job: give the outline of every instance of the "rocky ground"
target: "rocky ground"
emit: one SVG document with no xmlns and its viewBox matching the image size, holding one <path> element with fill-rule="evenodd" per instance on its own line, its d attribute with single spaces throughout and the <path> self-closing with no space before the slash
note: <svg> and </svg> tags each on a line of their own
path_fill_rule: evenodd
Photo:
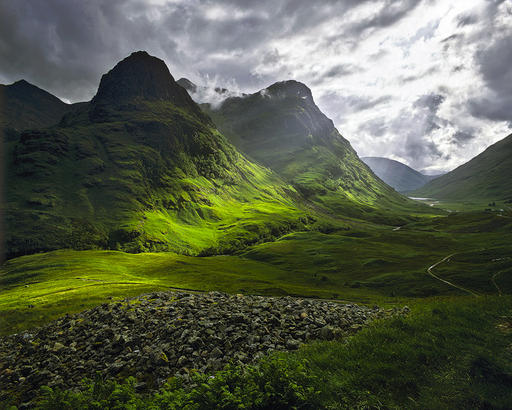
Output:
<svg viewBox="0 0 512 410">
<path fill-rule="evenodd" d="M 42 385 L 65 387 L 76 387 L 83 377 L 93 377 L 98 372 L 111 377 L 134 375 L 140 380 L 140 387 L 158 387 L 169 377 L 177 374 L 185 378 L 194 369 L 203 372 L 211 372 L 221 368 L 229 362 L 249 363 L 274 350 L 295 350 L 303 343 L 315 339 L 333 339 L 358 330 L 369 320 L 395 313 L 375 308 L 326 301 L 284 297 L 270 297 L 231 295 L 216 292 L 200 294 L 168 292 L 150 294 L 104 305 L 73 315 L 69 315 L 44 327 L 18 334 L 0 338 L 0 396 L 20 392 L 23 400 L 29 400 Z"/>
</svg>

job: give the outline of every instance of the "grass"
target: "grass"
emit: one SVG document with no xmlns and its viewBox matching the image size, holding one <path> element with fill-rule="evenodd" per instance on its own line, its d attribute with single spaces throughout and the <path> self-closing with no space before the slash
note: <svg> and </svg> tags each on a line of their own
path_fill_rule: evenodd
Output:
<svg viewBox="0 0 512 410">
<path fill-rule="evenodd" d="M 464 295 L 461 291 L 427 275 L 426 268 L 452 253 L 456 254 L 451 260 L 436 267 L 435 274 L 480 294 L 512 293 L 509 275 L 512 264 L 511 223 L 508 219 L 484 212 L 471 212 L 444 217 L 424 218 L 394 231 L 392 227 L 354 221 L 349 225 L 323 226 L 323 231 L 305 231 L 286 234 L 274 241 L 254 245 L 235 255 L 193 257 L 169 252 L 134 254 L 115 251 L 83 251 L 63 250 L 20 257 L 7 261 L 0 269 L 0 327 L 2 335 L 15 332 L 45 323 L 65 313 L 79 311 L 118 298 L 159 290 L 178 288 L 201 291 L 219 291 L 268 295 L 296 295 L 353 301 L 360 303 L 396 304 L 416 298 L 438 295 Z"/>
<path fill-rule="evenodd" d="M 10 182 L 6 188 L 6 237 L 7 257 L 70 247 L 74 249 L 117 249 L 130 252 L 167 251 L 190 254 L 209 253 L 227 253 L 246 245 L 271 238 L 298 228 L 305 229 L 309 222 L 310 214 L 301 203 L 297 192 L 270 170 L 249 161 L 234 149 L 213 126 L 185 110 L 165 102 L 141 102 L 131 111 L 114 111 L 103 121 L 90 122 L 87 107 L 67 116 L 60 125 L 41 131 L 29 131 L 9 140 L 6 146 L 7 178 Z"/>
<path fill-rule="evenodd" d="M 343 408 L 506 408 L 512 401 L 512 357 L 508 349 L 512 340 L 510 329 L 512 322 L 512 300 L 510 296 L 505 298 L 487 297 L 479 299 L 466 297 L 432 300 L 413 305 L 413 314 L 405 318 L 398 318 L 380 322 L 364 330 L 347 343 L 319 343 L 303 348 L 296 356 L 297 360 L 307 359 L 309 371 L 318 377 L 315 387 L 323 389 L 325 405 Z"/>
</svg>

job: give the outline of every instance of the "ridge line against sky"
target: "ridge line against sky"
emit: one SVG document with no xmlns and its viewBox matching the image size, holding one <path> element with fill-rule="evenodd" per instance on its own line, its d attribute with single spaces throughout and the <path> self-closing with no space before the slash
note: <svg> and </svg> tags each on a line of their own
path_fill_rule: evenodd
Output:
<svg viewBox="0 0 512 410">
<path fill-rule="evenodd" d="M 254 92 L 277 81 L 295 79 L 309 86 L 318 105 L 362 156 L 381 156 L 399 160 L 418 170 L 432 173 L 453 169 L 512 132 L 512 0 L 443 1 L 415 0 L 357 0 L 312 2 L 308 0 L 222 0 L 214 1 L 192 0 L 89 0 L 48 0 L 44 2 L 24 0 L 3 0 L 0 4 L 0 83 L 8 84 L 23 78 L 69 102 L 88 100 L 94 95 L 102 74 L 133 51 L 144 50 L 166 61 L 175 80 L 183 76 L 198 84 L 224 87 L 241 92 Z"/>
</svg>

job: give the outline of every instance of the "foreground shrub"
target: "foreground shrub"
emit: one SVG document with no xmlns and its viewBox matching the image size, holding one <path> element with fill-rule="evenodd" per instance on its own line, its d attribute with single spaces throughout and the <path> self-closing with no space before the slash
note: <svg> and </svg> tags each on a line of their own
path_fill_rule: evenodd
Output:
<svg viewBox="0 0 512 410">
<path fill-rule="evenodd" d="M 152 395 L 137 394 L 135 378 L 129 378 L 123 382 L 104 380 L 99 376 L 93 381 L 84 379 L 82 388 L 77 392 L 46 387 L 42 389 L 42 396 L 38 402 L 36 409 L 47 410 L 112 409 L 286 409 L 313 409 L 321 407 L 319 401 L 320 392 L 313 387 L 315 377 L 307 374 L 305 362 L 288 362 L 280 354 L 263 359 L 257 366 L 229 366 L 212 376 L 193 374 L 191 384 L 184 387 L 179 379 L 171 379 L 169 383 L 158 392 Z"/>
</svg>

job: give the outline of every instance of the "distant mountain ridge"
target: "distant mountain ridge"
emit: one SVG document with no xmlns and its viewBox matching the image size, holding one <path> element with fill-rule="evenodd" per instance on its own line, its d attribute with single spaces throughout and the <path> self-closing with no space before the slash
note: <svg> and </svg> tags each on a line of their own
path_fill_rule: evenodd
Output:
<svg viewBox="0 0 512 410">
<path fill-rule="evenodd" d="M 39 128 L 46 127 L 57 124 L 65 113 L 69 112 L 72 108 L 73 104 L 67 104 L 48 92 L 37 87 L 24 80 L 20 80 L 10 85 L 0 85 L 0 128 L 9 128 L 19 130 L 31 128 Z"/>
<path fill-rule="evenodd" d="M 503 200 L 512 200 L 512 134 L 497 142 L 469 161 L 450 172 L 430 182 L 418 190 L 414 191 L 414 195 L 446 200 L 482 200 L 486 201 Z"/>
<path fill-rule="evenodd" d="M 366 163 L 379 178 L 399 192 L 405 193 L 419 188 L 435 178 L 439 177 L 439 175 L 426 175 L 419 172 L 410 167 L 405 164 L 398 161 L 382 157 L 361 157 L 361 160 Z"/>
</svg>

